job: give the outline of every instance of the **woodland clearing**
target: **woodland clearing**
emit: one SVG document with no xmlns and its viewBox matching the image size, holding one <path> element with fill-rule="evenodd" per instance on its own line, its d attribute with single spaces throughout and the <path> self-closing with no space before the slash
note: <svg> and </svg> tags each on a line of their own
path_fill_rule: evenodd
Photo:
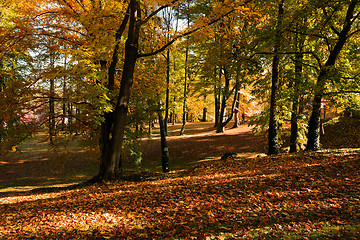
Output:
<svg viewBox="0 0 360 240">
<path fill-rule="evenodd" d="M 17 160 L 17 166 L 12 171 L 20 170 L 20 166 L 24 166 L 23 173 L 31 173 L 34 178 L 17 179 L 22 187 L 4 187 L 4 183 L 11 181 L 3 176 L 1 180 L 2 188 L 0 198 L 0 239 L 38 238 L 55 239 L 115 239 L 256 239 L 260 238 L 273 239 L 359 239 L 360 235 L 360 166 L 359 149 L 354 148 L 326 150 L 293 154 L 282 154 L 270 157 L 263 155 L 258 147 L 264 146 L 262 137 L 254 137 L 243 124 L 237 131 L 244 131 L 236 134 L 230 130 L 223 135 L 216 135 L 205 130 L 200 134 L 192 136 L 169 137 L 169 148 L 183 144 L 190 144 L 192 151 L 172 155 L 178 161 L 173 165 L 176 170 L 168 174 L 158 173 L 155 163 L 148 161 L 148 172 L 137 177 L 72 189 L 61 188 L 57 190 L 32 192 L 27 191 L 40 186 L 41 178 L 52 186 L 56 183 L 63 187 L 72 182 L 86 179 L 86 174 L 92 174 L 88 169 L 81 177 L 79 171 L 85 168 L 84 162 L 93 156 L 94 152 L 67 153 L 68 160 L 62 163 L 67 168 L 72 165 L 71 171 L 79 175 L 53 175 L 58 181 L 49 179 L 51 169 L 57 169 L 45 164 L 60 164 L 61 161 L 42 160 L 33 156 L 34 162 Z M 221 160 L 221 155 L 237 145 L 229 140 L 238 136 L 247 147 L 239 156 Z M 335 121 L 325 129 L 335 139 L 334 131 L 340 129 Z M 220 147 L 211 151 L 207 149 L 202 138 L 209 139 L 209 149 L 212 142 Z M 147 152 L 153 149 L 150 142 L 143 156 L 152 156 L 154 162 L 157 157 Z M 208 158 L 197 155 L 193 151 L 204 152 Z M 1 161 L 1 169 L 11 164 Z M 351 139 L 355 145 L 359 139 Z M 92 175 L 96 173 L 96 166 L 94 166 Z M 34 168 L 27 168 L 32 162 Z M 149 170 L 151 166 L 155 167 L 153 171 Z"/>
</svg>

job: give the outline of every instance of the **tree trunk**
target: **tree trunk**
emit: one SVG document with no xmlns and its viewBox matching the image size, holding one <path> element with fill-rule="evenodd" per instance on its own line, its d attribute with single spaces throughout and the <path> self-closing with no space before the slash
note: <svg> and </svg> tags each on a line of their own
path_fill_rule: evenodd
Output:
<svg viewBox="0 0 360 240">
<path fill-rule="evenodd" d="M 233 128 L 238 128 L 240 124 L 239 115 L 239 111 L 240 103 L 239 98 L 240 100 L 240 92 L 237 92 L 236 102 L 234 110 L 234 124 L 232 128 L 235 129 Z"/>
<path fill-rule="evenodd" d="M 67 104 L 66 104 L 67 102 L 66 97 L 68 96 L 67 91 L 67 78 L 65 75 L 63 78 L 63 88 L 62 111 L 62 126 L 64 127 L 66 123 L 65 121 L 67 114 L 67 108 L 66 110 Z M 66 70 L 67 62 L 67 57 L 65 53 L 64 60 L 64 67 Z"/>
<path fill-rule="evenodd" d="M 166 73 L 166 95 L 165 110 L 164 123 L 165 135 L 167 135 L 167 127 L 169 115 L 169 106 L 170 88 L 170 55 L 170 51 L 168 48 L 166 58 L 166 68 L 167 66 Z"/>
<path fill-rule="evenodd" d="M 151 135 L 152 133 L 152 120 L 149 120 L 148 125 L 148 134 Z"/>
<path fill-rule="evenodd" d="M 67 105 L 67 109 L 68 123 L 71 129 L 71 126 L 73 122 L 73 106 L 71 102 L 70 101 Z"/>
<path fill-rule="evenodd" d="M 221 105 L 220 101 L 221 95 L 221 88 L 218 86 L 221 84 L 222 72 L 220 68 L 219 72 L 219 76 L 217 79 L 217 72 L 215 67 L 215 73 L 214 77 L 215 79 L 214 90 L 215 108 L 215 122 L 214 126 L 216 129 L 220 121 L 220 111 Z"/>
<path fill-rule="evenodd" d="M 187 90 L 188 78 L 188 57 L 189 49 L 190 48 L 186 47 L 185 60 L 185 67 L 184 84 L 184 93 L 183 108 L 182 125 L 181 132 L 180 130 L 180 135 L 184 135 L 185 127 L 186 123 L 187 105 L 187 94 L 188 88 Z"/>
<path fill-rule="evenodd" d="M 202 122 L 206 122 L 207 120 L 207 108 L 205 107 L 204 106 L 203 111 Z"/>
<path fill-rule="evenodd" d="M 293 89 L 294 89 L 293 95 L 293 99 L 291 117 L 291 125 L 290 146 L 290 152 L 293 153 L 298 151 L 298 129 L 299 107 L 299 100 L 300 96 L 299 91 L 299 84 L 301 83 L 303 64 L 303 55 L 301 52 L 303 47 L 304 41 L 299 39 L 299 36 L 296 36 L 296 44 L 299 52 L 295 54 L 295 76 Z"/>
<path fill-rule="evenodd" d="M 322 96 L 320 95 L 316 95 L 312 103 L 313 107 L 312 113 L 309 122 L 308 138 L 306 150 L 311 150 L 315 151 L 320 149 L 320 136 L 321 116 L 321 102 Z"/>
<path fill-rule="evenodd" d="M 271 88 L 270 109 L 270 113 L 268 133 L 268 155 L 277 154 L 279 153 L 278 132 L 278 125 L 277 112 L 276 114 L 277 108 L 277 97 L 278 91 L 279 71 L 278 66 L 279 68 L 279 57 L 278 53 L 280 49 L 280 45 L 282 30 L 282 26 L 284 10 L 284 0 L 279 2 L 278 17 L 276 31 L 276 36 L 274 50 L 274 54 L 272 66 L 272 84 Z"/>
<path fill-rule="evenodd" d="M 5 131 L 4 126 L 4 116 L 0 116 L 0 154 L 1 156 L 2 146 L 1 144 L 4 139 L 5 134 L 4 133 L 4 129 Z M 5 90 L 5 80 L 3 76 L 0 76 L 0 93 L 3 93 Z M 3 67 L 2 64 L 3 63 L 0 63 L 0 67 Z"/>
<path fill-rule="evenodd" d="M 225 125 L 224 127 L 223 121 L 225 113 L 227 101 L 229 97 L 229 91 L 230 79 L 227 73 L 225 66 L 224 65 L 223 71 L 224 69 L 225 84 L 224 89 L 222 93 L 222 98 L 220 112 L 219 117 L 219 121 L 218 123 L 216 132 L 219 133 L 223 133 Z"/>
<path fill-rule="evenodd" d="M 160 128 L 161 142 L 161 150 L 162 156 L 161 160 L 162 164 L 162 168 L 163 172 L 168 172 L 170 171 L 169 162 L 169 152 L 168 150 L 166 137 L 164 125 L 164 120 L 162 116 L 162 111 L 161 107 L 158 113 L 158 115 Z M 161 105 L 161 103 L 160 102 L 160 107 Z"/>
<path fill-rule="evenodd" d="M 231 114 L 230 115 L 225 122 L 222 123 L 223 129 L 224 129 L 227 124 L 231 121 L 234 115 L 235 109 L 235 105 L 238 100 L 237 98 L 238 94 L 238 84 L 236 84 L 234 91 L 234 97 L 231 110 Z"/>
<path fill-rule="evenodd" d="M 291 118 L 291 126 L 290 145 L 290 153 L 293 153 L 298 151 L 298 126 L 299 108 L 299 104 L 298 99 L 296 100 L 294 99 L 292 107 Z"/>
<path fill-rule="evenodd" d="M 138 54 L 139 25 L 136 20 L 136 16 L 140 16 L 139 5 L 138 0 L 131 0 L 129 4 L 129 19 L 128 37 L 125 44 L 125 55 L 123 69 L 119 94 L 113 116 L 114 118 L 111 133 L 112 138 L 104 146 L 100 171 L 98 176 L 100 179 L 109 180 L 118 178 L 121 170 L 121 151 L 126 123 L 126 119 L 128 111 L 128 107 L 136 62 Z"/>
<path fill-rule="evenodd" d="M 215 108 L 215 120 L 214 127 L 217 127 L 219 122 L 220 110 L 220 99 L 218 87 L 215 84 L 214 89 L 214 94 L 215 106 L 214 104 Z"/>
<path fill-rule="evenodd" d="M 325 90 L 324 87 L 326 84 L 327 79 L 327 75 L 330 71 L 331 67 L 335 65 L 337 58 L 346 42 L 347 39 L 353 23 L 354 13 L 355 8 L 358 3 L 358 0 L 352 0 L 349 5 L 346 16 L 342 31 L 337 34 L 339 38 L 334 47 L 331 51 L 327 61 L 322 68 L 318 77 L 316 93 L 313 102 L 313 108 L 311 116 L 309 121 L 308 128 L 308 140 L 306 150 L 311 151 L 315 151 L 320 149 L 320 139 L 321 117 L 321 100 Z"/>
<path fill-rule="evenodd" d="M 54 80 L 52 77 L 50 80 L 50 87 L 49 104 L 49 136 L 50 144 L 54 144 L 53 139 L 53 138 L 55 135 L 55 108 L 54 91 Z"/>
</svg>

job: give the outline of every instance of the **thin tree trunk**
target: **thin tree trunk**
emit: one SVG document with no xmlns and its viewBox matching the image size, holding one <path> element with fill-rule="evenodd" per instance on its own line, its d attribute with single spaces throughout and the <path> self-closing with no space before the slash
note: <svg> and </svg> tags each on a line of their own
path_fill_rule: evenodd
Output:
<svg viewBox="0 0 360 240">
<path fill-rule="evenodd" d="M 184 135 L 185 127 L 186 123 L 187 105 L 187 94 L 188 88 L 187 90 L 188 78 L 188 57 L 189 49 L 190 48 L 186 47 L 185 60 L 185 67 L 184 84 L 184 91 L 183 98 L 184 96 L 183 105 L 183 110 L 182 123 L 182 127 L 180 133 L 180 135 Z"/>
<path fill-rule="evenodd" d="M 293 89 L 294 89 L 293 95 L 293 99 L 291 117 L 291 125 L 290 146 L 290 152 L 293 153 L 298 151 L 298 129 L 299 107 L 299 84 L 301 83 L 303 64 L 302 65 L 303 58 L 303 54 L 301 53 L 303 44 L 303 40 L 301 43 L 300 41 L 298 35 L 297 37 L 298 53 L 296 53 L 295 58 L 295 76 Z"/>
<path fill-rule="evenodd" d="M 172 117 L 172 125 L 175 125 L 176 123 L 176 116 L 177 118 L 176 113 L 175 107 L 173 108 Z M 176 96 L 174 96 L 174 104 L 176 101 Z"/>
<path fill-rule="evenodd" d="M 278 92 L 279 70 L 279 57 L 278 53 L 280 49 L 280 45 L 282 28 L 283 17 L 284 11 L 284 0 L 279 1 L 278 16 L 276 31 L 276 36 L 274 50 L 274 55 L 272 65 L 272 84 L 271 88 L 270 109 L 269 125 L 268 132 L 268 155 L 277 154 L 279 153 L 278 132 L 278 125 L 277 112 L 276 114 L 277 108 L 277 96 Z"/>
<path fill-rule="evenodd" d="M 50 81 L 50 87 L 49 106 L 49 136 L 50 144 L 54 144 L 53 139 L 55 135 L 55 109 L 54 90 L 54 78 L 51 78 Z"/>
<path fill-rule="evenodd" d="M 67 89 L 66 88 L 66 79 L 64 79 L 63 94 L 63 99 L 64 97 L 62 107 L 62 113 L 63 117 L 62 118 L 62 126 L 65 126 L 65 120 L 67 112 L 66 106 L 67 106 L 65 98 Z"/>
<path fill-rule="evenodd" d="M 152 133 L 152 122 L 153 121 L 149 120 L 148 125 L 148 134 L 151 135 Z"/>
<path fill-rule="evenodd" d="M 239 102 L 240 96 L 240 92 L 237 91 L 236 95 L 237 94 L 235 107 L 234 112 L 234 124 L 232 128 L 238 128 L 240 124 L 239 116 L 240 100 Z"/>
<path fill-rule="evenodd" d="M 221 90 L 219 86 L 218 87 L 218 82 L 216 80 L 217 75 L 216 68 L 215 69 L 215 76 L 214 74 L 215 79 L 214 90 L 215 108 L 215 122 L 214 126 L 216 129 L 220 121 L 220 106 Z M 221 78 L 222 74 L 221 73 L 221 69 L 219 72 L 219 77 L 218 81 L 221 82 Z"/>
<path fill-rule="evenodd" d="M 166 73 L 166 95 L 165 110 L 164 123 L 165 135 L 167 135 L 167 128 L 169 113 L 169 106 L 170 88 L 170 55 L 170 51 L 168 48 L 166 58 L 166 68 L 167 66 Z"/>
<path fill-rule="evenodd" d="M 220 112 L 219 114 L 220 109 L 220 105 L 218 91 L 217 86 L 216 85 L 214 88 L 214 95 L 215 105 L 214 103 L 215 111 L 215 120 L 214 127 L 218 127 L 217 126 L 219 122 L 219 118 Z"/>
<path fill-rule="evenodd" d="M 230 85 L 230 77 L 229 77 L 225 66 L 224 65 L 224 70 L 225 84 L 223 92 L 221 106 L 219 118 L 219 122 L 217 126 L 217 133 L 221 133 L 224 132 L 224 129 L 227 123 L 231 120 L 233 112 L 232 114 L 231 112 L 231 116 L 229 120 L 224 122 L 224 118 L 227 102 L 229 98 L 230 93 L 229 89 Z M 234 103 L 233 106 L 234 108 Z"/>
<path fill-rule="evenodd" d="M 65 124 L 65 120 L 67 112 L 66 105 L 67 107 L 66 100 L 65 101 L 67 94 L 67 87 L 66 76 L 64 76 L 63 79 L 63 98 L 62 103 L 63 101 L 62 106 L 62 125 L 64 128 Z M 66 63 L 67 65 L 66 58 L 66 54 L 64 57 L 64 68 L 66 68 Z"/>
<path fill-rule="evenodd" d="M 1 144 L 4 139 L 5 134 L 4 133 L 4 116 L 0 116 L 1 120 L 0 118 L 0 156 L 1 154 L 2 146 Z M 0 93 L 3 93 L 5 90 L 5 80 L 3 76 L 0 76 Z M 3 67 L 1 63 L 0 62 L 0 66 Z"/>
<path fill-rule="evenodd" d="M 161 144 L 161 148 L 162 158 L 161 156 L 162 168 L 163 172 L 169 172 L 170 170 L 169 164 L 170 160 L 169 156 L 169 152 L 167 144 L 166 136 L 165 131 L 164 120 L 162 114 L 161 101 L 160 104 L 160 109 L 158 112 L 159 123 L 160 127 Z"/>
</svg>

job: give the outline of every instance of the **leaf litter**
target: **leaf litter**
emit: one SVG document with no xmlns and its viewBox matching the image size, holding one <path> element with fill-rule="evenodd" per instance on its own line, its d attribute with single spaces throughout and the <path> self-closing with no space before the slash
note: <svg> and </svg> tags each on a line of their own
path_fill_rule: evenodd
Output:
<svg viewBox="0 0 360 240">
<path fill-rule="evenodd" d="M 108 182 L 73 190 L 0 198 L 0 239 L 155 239 L 282 239 L 315 239 L 319 238 L 338 239 L 360 239 L 360 160 L 358 151 L 336 150 L 294 154 L 284 154 L 274 157 L 243 158 L 233 157 L 218 161 L 202 163 L 186 171 L 167 174 L 149 174 L 142 177 L 140 182 L 130 178 L 120 181 Z"/>
</svg>

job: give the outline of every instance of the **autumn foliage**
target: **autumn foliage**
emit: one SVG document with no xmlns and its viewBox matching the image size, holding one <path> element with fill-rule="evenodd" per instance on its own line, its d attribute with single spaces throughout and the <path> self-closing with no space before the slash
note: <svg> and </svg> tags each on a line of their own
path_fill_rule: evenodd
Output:
<svg viewBox="0 0 360 240">
<path fill-rule="evenodd" d="M 16 194 L 0 190 L 0 239 L 255 239 L 259 238 L 278 239 L 360 239 L 360 198 L 358 120 L 360 113 L 359 63 L 360 1 L 245 0 L 21 0 L 17 1 L 1 0 L 0 5 L 0 158 L 0 183 L 15 180 L 31 181 L 29 175 L 23 179 L 10 178 L 13 167 L 21 166 L 16 171 L 24 171 L 28 163 L 35 163 L 31 173 L 43 177 L 40 181 L 55 179 L 62 170 L 70 175 L 75 171 L 82 181 L 94 162 L 97 166 L 97 174 L 93 172 L 89 182 L 72 187 L 40 189 Z M 168 125 L 182 121 L 181 135 L 190 133 L 187 121 L 213 121 L 211 130 L 222 135 L 229 121 L 235 120 L 234 128 L 248 121 L 261 136 L 268 136 L 268 154 L 278 156 L 264 157 L 261 153 L 255 158 L 240 158 L 229 152 L 228 158 L 211 155 L 220 151 L 230 151 L 231 140 L 225 148 L 218 143 L 225 135 L 210 138 L 205 132 L 200 138 L 193 138 L 176 149 L 172 160 L 171 154 L 175 141 L 167 145 Z M 126 172 L 125 163 L 132 162 L 138 170 L 144 167 L 142 155 L 144 137 L 155 137 L 151 132 L 157 121 L 161 127 L 161 144 L 156 151 L 161 153 L 164 174 L 155 172 Z M 34 144 L 24 159 L 19 146 L 27 140 L 41 135 L 46 146 L 39 151 Z M 246 134 L 237 134 L 243 138 L 237 151 L 250 151 L 255 143 Z M 170 167 L 176 160 L 193 168 L 174 172 Z M 347 140 L 334 141 L 333 136 L 346 135 Z M 334 124 L 338 119 L 347 121 L 340 127 Z M 213 160 L 194 166 L 194 161 Z M 288 150 L 299 153 L 283 155 Z M 325 146 L 335 150 L 319 150 Z M 49 162 L 59 164 L 44 167 Z"/>
<path fill-rule="evenodd" d="M 256 239 L 260 238 L 275 239 L 283 238 L 288 239 L 358 239 L 360 231 L 360 210 L 359 205 L 360 181 L 359 177 L 360 163 L 358 151 L 334 151 L 306 153 L 273 157 L 243 158 L 230 158 L 206 164 L 200 164 L 187 171 L 165 175 L 160 174 L 130 175 L 122 181 L 109 182 L 73 190 L 4 197 L 0 199 L 0 238 L 9 239 L 43 238 L 48 239 L 181 239 Z"/>
</svg>

